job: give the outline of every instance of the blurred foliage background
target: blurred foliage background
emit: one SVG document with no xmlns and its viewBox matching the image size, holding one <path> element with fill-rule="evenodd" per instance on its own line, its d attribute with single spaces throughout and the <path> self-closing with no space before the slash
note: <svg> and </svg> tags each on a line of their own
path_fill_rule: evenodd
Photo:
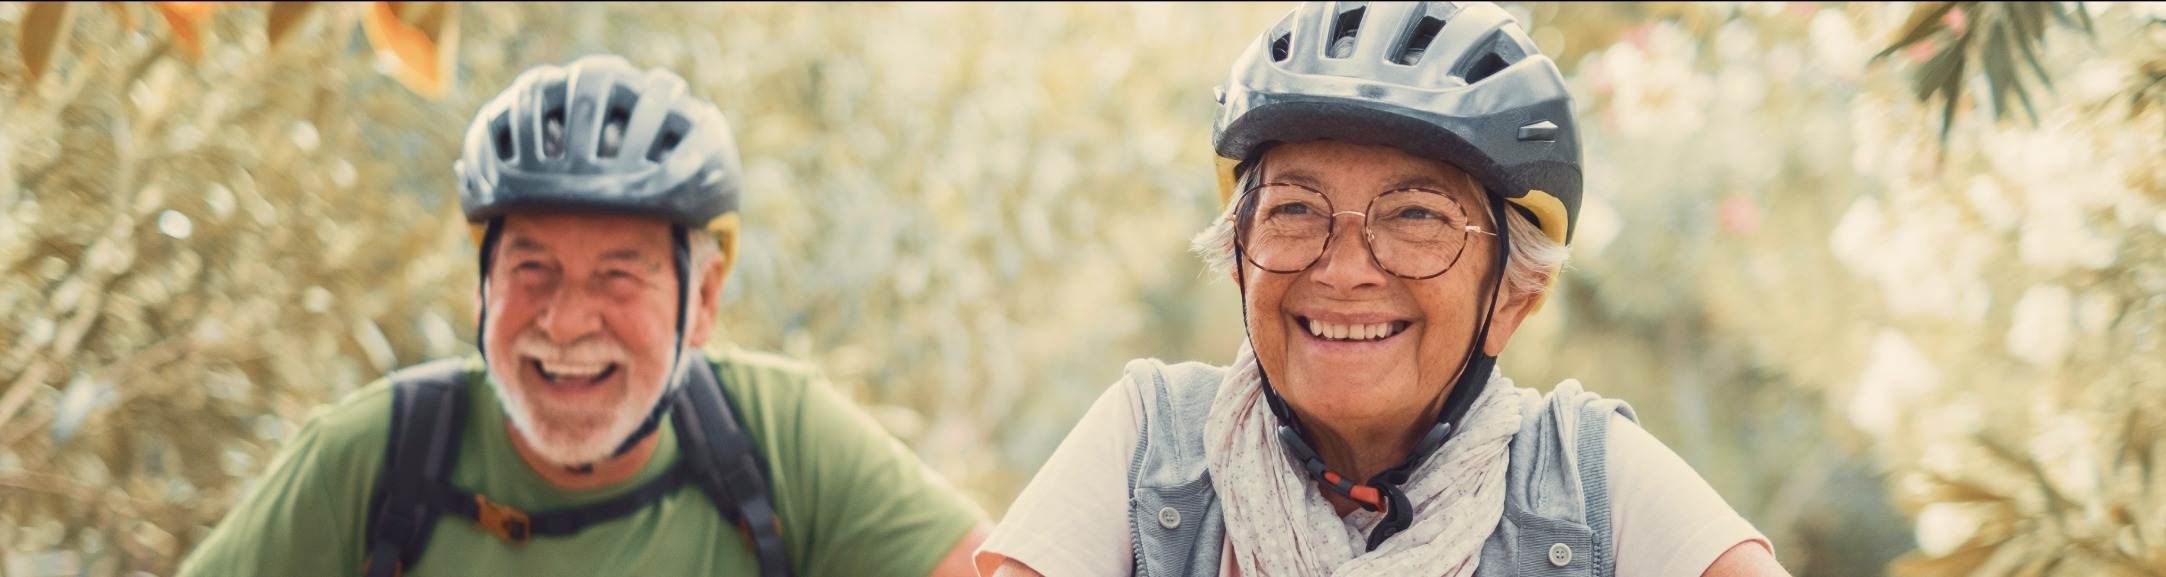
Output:
<svg viewBox="0 0 2166 577">
<path fill-rule="evenodd" d="M 1290 5 L 924 5 L 280 4 L 0 3 L 0 577 L 166 575 L 240 495 L 309 413 L 396 367 L 471 350 L 475 266 L 448 168 L 468 115 L 526 67 L 603 51 L 678 71 L 733 119 L 748 169 L 745 243 L 724 298 L 727 340 L 808 359 L 996 517 L 1128 357 L 1228 361 L 1241 333 L 1232 285 L 1204 274 L 1184 242 L 1216 213 L 1208 147 L 1213 89 L 1241 49 Z M 1508 4 L 1575 85 L 1587 140 L 1587 205 L 1560 292 L 1502 356 L 1507 374 L 1541 389 L 1565 377 L 1632 402 L 1652 429 L 1774 540 L 1780 560 L 1797 575 L 2166 575 L 2166 389 L 2166 182 L 2166 8 L 2146 3 L 1838 3 Z"/>
</svg>

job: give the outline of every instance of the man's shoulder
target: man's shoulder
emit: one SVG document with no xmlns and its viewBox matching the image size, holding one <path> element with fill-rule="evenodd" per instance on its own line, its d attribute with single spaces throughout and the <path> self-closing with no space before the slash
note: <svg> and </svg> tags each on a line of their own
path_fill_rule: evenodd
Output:
<svg viewBox="0 0 2166 577">
<path fill-rule="evenodd" d="M 736 404 L 736 409 L 758 422 L 766 414 L 792 412 L 825 382 L 825 376 L 812 363 L 765 351 L 760 351 L 727 345 L 706 351 L 706 360 L 715 366 L 715 373 L 721 382 L 721 387 Z"/>
<path fill-rule="evenodd" d="M 771 352 L 747 349 L 732 345 L 720 347 L 706 353 L 708 359 L 722 375 L 752 382 L 736 383 L 725 383 L 726 386 L 750 385 L 767 386 L 771 384 L 793 386 L 800 389 L 806 383 L 820 379 L 820 371 L 811 363 Z"/>
</svg>

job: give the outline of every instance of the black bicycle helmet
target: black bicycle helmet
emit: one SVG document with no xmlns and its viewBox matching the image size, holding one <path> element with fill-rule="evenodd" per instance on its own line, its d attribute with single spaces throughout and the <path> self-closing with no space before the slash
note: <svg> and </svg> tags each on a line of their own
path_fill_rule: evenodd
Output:
<svg viewBox="0 0 2166 577">
<path fill-rule="evenodd" d="M 1239 179 L 1271 144 L 1325 139 L 1394 147 L 1414 155 L 1446 161 L 1469 173 L 1493 195 L 1524 211 L 1556 243 L 1570 241 L 1582 192 L 1581 152 L 1572 107 L 1561 73 L 1504 10 L 1491 3 L 1310 2 L 1291 12 L 1246 49 L 1218 94 L 1221 109 L 1213 132 L 1222 204 L 1233 200 Z M 1386 515 L 1366 538 L 1369 551 L 1412 524 L 1412 504 L 1401 489 L 1421 462 L 1445 444 L 1486 385 L 1496 359 L 1483 351 L 1509 250 L 1509 234 L 1498 235 L 1488 305 L 1478 311 L 1475 338 L 1435 421 L 1402 463 L 1358 483 L 1330 470 L 1311 446 L 1300 419 L 1263 374 L 1263 386 L 1269 406 L 1281 424 L 1277 432 L 1288 453 L 1321 487 Z M 1491 203 L 1490 212 L 1500 227 L 1505 223 L 1504 203 Z"/>
<path fill-rule="evenodd" d="M 1220 162 L 1221 201 L 1230 201 L 1244 165 L 1267 144 L 1322 139 L 1393 146 L 1418 156 L 1447 161 L 1471 174 L 1492 193 L 1527 211 L 1553 241 L 1567 243 L 1574 228 L 1582 191 L 1581 150 L 1571 99 L 1559 70 L 1502 8 L 1487 2 L 1308 2 L 1290 13 L 1246 49 L 1219 95 L 1221 105 L 1212 140 Z"/>
<path fill-rule="evenodd" d="M 618 56 L 599 55 L 580 58 L 562 66 L 542 65 L 529 69 L 479 111 L 467 130 L 461 158 L 453 165 L 460 185 L 461 207 L 474 229 L 484 285 L 503 216 L 515 212 L 587 212 L 653 217 L 672 223 L 679 307 L 670 381 L 674 388 L 691 308 L 688 302 L 691 270 L 687 230 L 704 229 L 715 233 L 721 258 L 734 262 L 741 174 L 739 156 L 726 119 L 714 105 L 690 94 L 682 77 L 662 69 L 642 71 Z M 676 395 L 664 394 L 638 430 L 620 444 L 615 454 L 622 454 L 654 431 Z M 485 343 L 485 310 L 477 340 Z"/>
</svg>

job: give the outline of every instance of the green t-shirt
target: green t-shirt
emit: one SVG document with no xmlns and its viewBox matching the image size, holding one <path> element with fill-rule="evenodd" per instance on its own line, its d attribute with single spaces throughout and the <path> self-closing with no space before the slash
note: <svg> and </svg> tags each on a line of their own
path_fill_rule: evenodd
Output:
<svg viewBox="0 0 2166 577">
<path fill-rule="evenodd" d="M 885 575 L 923 577 L 985 515 L 806 366 L 777 357 L 732 348 L 709 356 L 771 473 L 773 498 L 794 574 L 806 577 Z M 392 396 L 387 381 L 378 381 L 310 420 L 278 457 L 258 488 L 240 502 L 184 563 L 179 574 L 186 577 L 360 575 L 368 509 L 386 450 Z M 551 576 L 625 575 L 629 576 L 752 575 L 757 564 L 742 532 L 700 490 L 688 485 L 646 508 L 566 537 L 536 537 L 524 545 L 512 545 L 455 514 L 441 517 L 421 558 L 405 577 L 488 575 Z M 549 485 L 523 462 L 511 444 L 504 414 L 478 357 L 468 359 L 465 381 L 471 399 L 453 484 L 530 513 L 583 505 L 622 495 L 667 470 L 677 460 L 679 441 L 665 421 L 652 459 L 632 478 L 605 488 L 573 492 Z"/>
</svg>

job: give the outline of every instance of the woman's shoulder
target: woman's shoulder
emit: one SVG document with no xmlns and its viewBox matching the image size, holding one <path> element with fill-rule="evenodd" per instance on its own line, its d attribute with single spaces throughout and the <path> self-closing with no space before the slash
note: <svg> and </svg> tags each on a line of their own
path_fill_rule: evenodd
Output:
<svg viewBox="0 0 2166 577">
<path fill-rule="evenodd" d="M 1125 365 L 1122 378 L 1113 387 L 1125 390 L 1132 401 L 1131 410 L 1141 424 L 1164 421 L 1199 424 L 1207 417 L 1227 368 L 1194 361 L 1170 364 L 1155 358 L 1138 358 L 1130 361 Z"/>
</svg>

